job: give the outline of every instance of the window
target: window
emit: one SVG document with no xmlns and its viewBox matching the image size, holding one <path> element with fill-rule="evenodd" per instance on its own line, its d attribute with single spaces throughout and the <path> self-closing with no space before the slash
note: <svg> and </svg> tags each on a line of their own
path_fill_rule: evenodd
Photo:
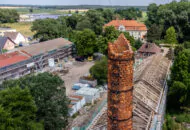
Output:
<svg viewBox="0 0 190 130">
<path fill-rule="evenodd" d="M 120 25 L 119 28 L 120 31 L 126 31 L 124 26 L 122 25 Z"/>
</svg>

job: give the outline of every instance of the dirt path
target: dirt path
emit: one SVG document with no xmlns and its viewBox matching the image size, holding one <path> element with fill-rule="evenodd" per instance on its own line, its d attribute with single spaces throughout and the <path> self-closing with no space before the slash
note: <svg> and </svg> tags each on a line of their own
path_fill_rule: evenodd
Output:
<svg viewBox="0 0 190 130">
<path fill-rule="evenodd" d="M 89 73 L 89 69 L 94 65 L 94 62 L 81 62 L 83 63 L 74 62 L 73 65 L 69 66 L 70 70 L 69 68 L 69 73 L 65 74 L 67 75 L 62 76 L 63 81 L 64 79 L 66 90 L 66 94 L 67 96 L 72 94 L 75 92 L 71 90 L 73 89 L 72 88 L 73 84 L 79 82 L 79 78 L 84 75 L 88 73 Z"/>
</svg>

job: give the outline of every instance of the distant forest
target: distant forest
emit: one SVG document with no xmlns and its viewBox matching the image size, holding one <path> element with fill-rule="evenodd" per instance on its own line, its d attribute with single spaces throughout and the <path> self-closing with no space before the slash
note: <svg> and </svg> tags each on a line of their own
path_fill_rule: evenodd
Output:
<svg viewBox="0 0 190 130">
<path fill-rule="evenodd" d="M 47 5 L 49 6 L 43 5 L 20 5 L 4 4 L 0 4 L 0 8 L 2 6 L 19 7 L 31 7 L 35 8 L 50 9 L 91 9 L 104 8 L 108 8 L 123 9 L 127 9 L 133 7 L 143 11 L 147 11 L 147 6 L 120 6 L 116 5 L 118 6 L 103 5 L 68 5 L 70 6 L 64 5 Z"/>
</svg>

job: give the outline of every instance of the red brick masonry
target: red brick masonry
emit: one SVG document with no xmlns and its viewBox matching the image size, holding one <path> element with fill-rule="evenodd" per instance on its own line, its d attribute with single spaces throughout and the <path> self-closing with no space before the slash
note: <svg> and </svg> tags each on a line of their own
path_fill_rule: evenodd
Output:
<svg viewBox="0 0 190 130">
<path fill-rule="evenodd" d="M 117 40 L 113 43 L 109 43 L 108 48 L 108 100 L 108 109 L 107 113 L 108 119 L 108 124 L 107 129 L 110 130 L 132 130 L 132 111 L 133 85 L 133 66 L 134 60 L 133 58 L 134 54 L 131 48 L 130 43 L 125 37 L 122 33 Z"/>
</svg>

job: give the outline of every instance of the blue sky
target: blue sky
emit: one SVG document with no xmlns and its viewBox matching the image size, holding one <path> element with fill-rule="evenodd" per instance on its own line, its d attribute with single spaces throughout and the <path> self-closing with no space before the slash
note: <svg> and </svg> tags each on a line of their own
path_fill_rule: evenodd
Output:
<svg viewBox="0 0 190 130">
<path fill-rule="evenodd" d="M 0 0 L 0 4 L 23 4 L 40 5 L 79 5 L 83 4 L 94 5 L 147 5 L 154 2 L 155 3 L 160 4 L 162 4 L 173 1 L 171 0 Z"/>
</svg>

